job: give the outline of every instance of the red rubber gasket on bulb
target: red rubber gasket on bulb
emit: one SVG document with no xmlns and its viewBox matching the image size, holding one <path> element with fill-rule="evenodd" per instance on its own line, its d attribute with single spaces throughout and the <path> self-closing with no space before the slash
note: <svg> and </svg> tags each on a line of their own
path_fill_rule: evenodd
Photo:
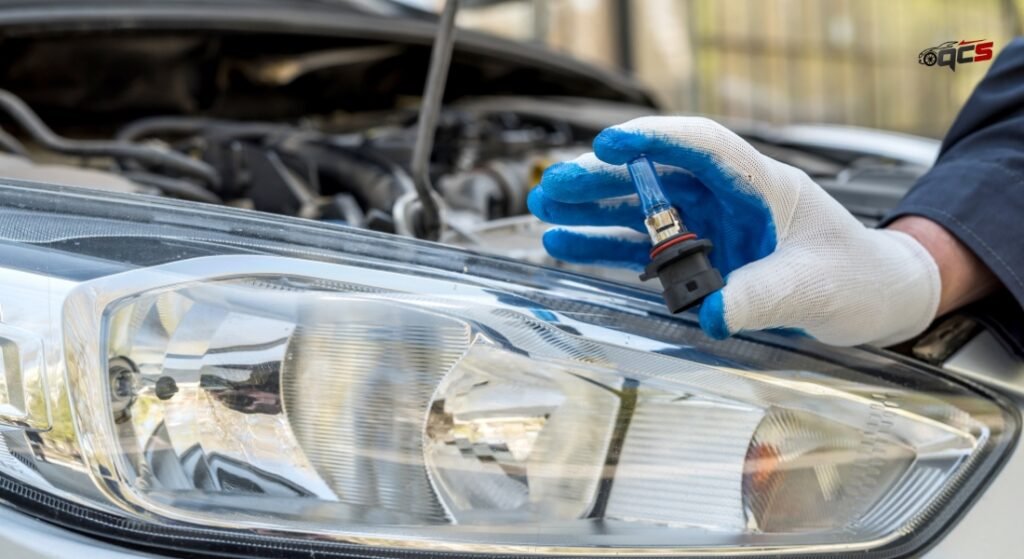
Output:
<svg viewBox="0 0 1024 559">
<path fill-rule="evenodd" d="M 664 242 L 652 248 L 649 255 L 652 259 L 668 248 L 674 245 L 689 240 L 697 239 L 696 233 L 686 233 L 686 234 L 679 236 Z"/>
</svg>

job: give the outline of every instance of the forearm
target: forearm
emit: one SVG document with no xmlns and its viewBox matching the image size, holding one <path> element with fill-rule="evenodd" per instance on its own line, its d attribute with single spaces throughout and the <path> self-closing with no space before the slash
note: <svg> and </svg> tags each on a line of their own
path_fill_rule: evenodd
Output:
<svg viewBox="0 0 1024 559">
<path fill-rule="evenodd" d="M 888 225 L 888 229 L 902 232 L 916 239 L 933 257 L 939 270 L 941 281 L 941 295 L 937 317 L 980 299 L 996 290 L 999 285 L 999 281 L 983 262 L 952 234 L 940 225 L 926 218 L 912 215 L 902 217 Z"/>
</svg>

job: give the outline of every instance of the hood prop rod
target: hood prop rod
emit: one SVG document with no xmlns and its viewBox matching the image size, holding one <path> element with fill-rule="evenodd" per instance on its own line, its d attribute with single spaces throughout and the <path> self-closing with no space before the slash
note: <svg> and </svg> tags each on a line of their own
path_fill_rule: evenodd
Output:
<svg viewBox="0 0 1024 559">
<path fill-rule="evenodd" d="M 433 43 L 427 79 L 420 106 L 416 136 L 411 163 L 411 174 L 419 200 L 419 210 L 414 228 L 417 236 L 430 240 L 439 240 L 443 227 L 439 204 L 435 197 L 429 171 L 431 157 L 455 40 L 455 22 L 459 0 L 447 0 L 444 7 Z"/>
</svg>

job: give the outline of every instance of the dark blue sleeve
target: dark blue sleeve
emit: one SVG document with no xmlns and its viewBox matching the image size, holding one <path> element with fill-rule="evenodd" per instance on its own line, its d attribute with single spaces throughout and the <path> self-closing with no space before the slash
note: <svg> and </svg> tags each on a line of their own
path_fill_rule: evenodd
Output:
<svg viewBox="0 0 1024 559">
<path fill-rule="evenodd" d="M 935 166 L 918 181 L 883 224 L 903 215 L 924 216 L 942 225 L 978 256 L 1001 281 L 1020 305 L 1024 307 L 1024 38 L 1018 38 L 1005 47 L 958 115 L 944 140 Z"/>
</svg>

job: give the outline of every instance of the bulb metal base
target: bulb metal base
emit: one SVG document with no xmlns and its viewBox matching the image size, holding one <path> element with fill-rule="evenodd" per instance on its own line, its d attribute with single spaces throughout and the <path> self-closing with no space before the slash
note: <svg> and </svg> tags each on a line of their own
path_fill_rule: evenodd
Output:
<svg viewBox="0 0 1024 559">
<path fill-rule="evenodd" d="M 653 244 L 657 245 L 678 235 L 686 233 L 686 229 L 683 226 L 680 216 L 675 208 L 669 208 L 669 209 L 655 213 L 645 218 L 645 225 Z"/>
</svg>

